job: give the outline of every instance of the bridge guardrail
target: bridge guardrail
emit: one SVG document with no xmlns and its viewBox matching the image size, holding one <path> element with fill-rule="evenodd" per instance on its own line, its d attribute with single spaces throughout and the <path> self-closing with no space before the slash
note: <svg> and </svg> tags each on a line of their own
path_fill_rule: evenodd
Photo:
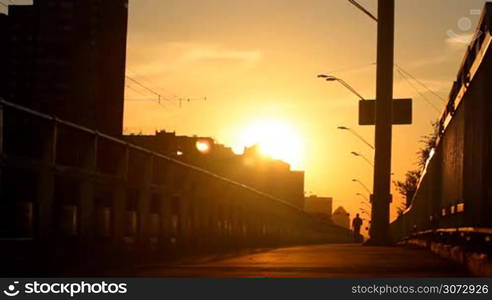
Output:
<svg viewBox="0 0 492 300">
<path fill-rule="evenodd" d="M 487 3 L 476 33 L 467 51 L 450 94 L 450 99 L 440 120 L 438 138 L 429 158 L 423 170 L 416 192 L 408 209 L 391 224 L 391 230 L 394 240 L 401 240 L 420 232 L 450 228 L 492 228 L 492 220 L 489 215 L 492 208 L 491 172 L 492 160 L 491 152 L 492 144 L 490 138 L 492 130 L 490 97 L 492 90 L 489 83 L 492 72 L 492 34 L 492 3 Z"/>
<path fill-rule="evenodd" d="M 172 249 L 180 251 L 201 249 L 255 247 L 296 243 L 306 243 L 324 241 L 350 241 L 348 230 L 333 226 L 326 227 L 292 205 L 270 195 L 196 167 L 92 130 L 8 102 L 0 99 L 1 148 L 0 179 L 2 183 L 2 217 L 0 232 L 4 238 L 30 240 L 47 245 L 57 244 L 62 248 L 71 243 L 90 252 L 93 246 L 112 252 L 116 250 L 154 252 Z"/>
</svg>

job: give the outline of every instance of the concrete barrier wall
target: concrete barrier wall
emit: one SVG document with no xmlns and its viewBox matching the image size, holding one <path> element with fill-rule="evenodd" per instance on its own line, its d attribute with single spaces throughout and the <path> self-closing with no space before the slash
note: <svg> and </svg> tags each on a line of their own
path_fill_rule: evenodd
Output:
<svg viewBox="0 0 492 300">
<path fill-rule="evenodd" d="M 64 254 L 82 249 L 88 253 L 133 253 L 202 252 L 228 249 L 322 242 L 349 242 L 352 236 L 348 230 L 321 224 L 302 211 L 282 200 L 198 168 L 73 124 L 34 112 L 2 101 L 2 121 L 1 202 L 0 235 L 5 240 L 28 240 L 43 247 L 47 253 L 53 248 Z"/>
<path fill-rule="evenodd" d="M 391 225 L 391 231 L 394 239 L 399 240 L 418 232 L 446 228 L 460 228 L 467 227 L 488 228 L 492 227 L 492 219 L 490 215 L 492 207 L 492 153 L 491 149 L 492 133 L 491 115 L 492 111 L 492 86 L 489 81 L 492 76 L 492 62 L 490 26 L 492 18 L 491 5 L 487 5 L 480 27 L 480 33 L 477 39 L 473 41 L 466 55 L 460 72 L 451 92 L 449 103 L 440 121 L 439 137 L 431 157 L 426 166 L 410 208 Z"/>
</svg>

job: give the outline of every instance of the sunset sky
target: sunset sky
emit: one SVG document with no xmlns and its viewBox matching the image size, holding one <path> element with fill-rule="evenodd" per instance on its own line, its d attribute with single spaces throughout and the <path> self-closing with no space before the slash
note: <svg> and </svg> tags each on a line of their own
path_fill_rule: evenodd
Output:
<svg viewBox="0 0 492 300">
<path fill-rule="evenodd" d="M 361 159 L 351 156 L 350 151 L 357 151 L 372 159 L 372 150 L 347 132 L 335 129 L 340 125 L 351 127 L 372 142 L 374 128 L 357 126 L 357 98 L 338 84 L 325 82 L 316 78 L 318 73 L 332 73 L 344 79 L 368 99 L 375 97 L 376 23 L 357 10 L 345 0 L 315 0 L 297 1 L 275 0 L 252 0 L 248 1 L 228 0 L 187 1 L 177 0 L 135 0 L 130 2 L 128 57 L 128 74 L 154 88 L 167 97 L 198 98 L 207 97 L 207 101 L 192 101 L 179 108 L 176 102 L 159 105 L 154 102 L 127 101 L 125 112 L 125 127 L 127 132 L 152 132 L 157 129 L 175 130 L 178 134 L 212 136 L 220 142 L 237 148 L 243 145 L 245 133 L 257 124 L 273 123 L 285 124 L 293 130 L 302 145 L 296 167 L 306 171 L 305 191 L 334 198 L 334 206 L 343 205 L 353 214 L 359 210 L 361 199 L 355 196 L 356 192 L 364 193 L 363 189 L 350 179 L 357 178 L 372 188 L 372 168 Z M 470 10 L 481 9 L 485 0 L 398 0 L 396 14 L 396 62 L 436 92 L 446 98 L 463 56 L 468 36 L 474 31 L 478 18 Z M 421 87 L 420 90 L 439 111 L 427 103 L 399 74 L 395 72 L 395 97 L 414 97 L 414 124 L 410 126 L 398 126 L 394 128 L 393 161 L 394 179 L 401 179 L 407 170 L 414 169 L 420 137 L 431 131 L 431 122 L 437 119 L 444 103 Z M 140 91 L 134 86 L 126 91 L 129 99 L 152 99 L 152 95 Z M 376 14 L 377 0 L 360 0 L 363 4 Z M 393 215 L 401 200 L 399 196 L 393 206 Z"/>
<path fill-rule="evenodd" d="M 283 147 L 295 147 L 289 160 L 297 169 L 306 170 L 305 190 L 309 193 L 334 197 L 334 208 L 341 205 L 354 214 L 361 205 L 354 193 L 365 191 L 350 179 L 357 178 L 372 188 L 372 168 L 361 159 L 351 155 L 350 151 L 357 151 L 372 159 L 372 150 L 348 133 L 335 128 L 341 125 L 351 127 L 372 142 L 374 128 L 357 126 L 357 98 L 338 84 L 325 82 L 315 77 L 320 73 L 330 73 L 344 79 L 369 100 L 375 96 L 376 23 L 344 0 L 310 0 L 298 1 L 276 0 L 130 0 L 127 74 L 170 99 L 191 98 L 196 100 L 179 106 L 177 100 L 159 105 L 154 101 L 127 101 L 125 107 L 125 131 L 150 133 L 161 128 L 184 135 L 212 136 L 219 142 L 239 149 L 254 138 L 255 129 L 269 123 L 289 133 L 279 135 L 297 139 Z M 396 62 L 432 89 L 445 98 L 456 75 L 470 34 L 474 31 L 478 18 L 471 10 L 482 9 L 484 0 L 396 0 Z M 438 97 L 418 87 L 432 104 L 428 103 L 395 72 L 395 97 L 414 97 L 414 125 L 394 128 L 393 163 L 394 179 L 402 179 L 407 170 L 414 169 L 420 137 L 431 131 L 431 122 L 437 119 L 444 104 Z M 126 98 L 130 100 L 157 99 L 129 81 Z M 377 0 L 360 0 L 361 4 L 376 13 Z M 398 196 L 393 205 L 393 215 L 401 201 Z M 30 1 L 12 1 L 21 4 Z"/>
</svg>

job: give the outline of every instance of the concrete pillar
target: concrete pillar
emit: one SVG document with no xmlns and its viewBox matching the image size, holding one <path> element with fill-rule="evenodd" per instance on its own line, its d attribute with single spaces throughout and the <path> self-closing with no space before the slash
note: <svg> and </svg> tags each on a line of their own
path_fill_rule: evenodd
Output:
<svg viewBox="0 0 492 300">
<path fill-rule="evenodd" d="M 90 177 L 84 177 L 80 185 L 79 214 L 79 233 L 82 240 L 86 242 L 94 238 L 96 229 L 95 228 L 95 222 L 96 218 L 94 200 L 95 189 L 94 184 Z M 85 154 L 84 169 L 90 172 L 95 172 L 97 167 L 97 158 L 98 136 L 94 134 L 90 139 L 89 145 L 87 145 L 87 150 Z"/>
<path fill-rule="evenodd" d="M 229 215 L 228 206 L 228 198 L 229 192 L 228 187 L 223 187 L 223 191 L 218 202 L 218 221 L 220 222 L 218 243 L 219 247 L 227 246 L 229 240 L 228 231 L 229 227 L 228 220 Z"/>
<path fill-rule="evenodd" d="M 41 145 L 43 151 L 42 158 L 42 166 L 39 172 L 37 183 L 37 197 L 36 197 L 38 209 L 37 220 L 37 226 L 36 237 L 42 240 L 49 240 L 53 235 L 54 228 L 53 217 L 53 210 L 54 192 L 55 178 L 53 169 L 56 161 L 56 157 L 58 124 L 56 120 L 51 123 L 46 137 L 44 140 L 44 145 Z"/>
<path fill-rule="evenodd" d="M 178 227 L 179 229 L 178 238 L 178 242 L 185 247 L 188 246 L 191 239 L 191 216 L 190 197 L 190 193 L 189 189 L 185 189 L 180 195 L 179 200 L 179 223 Z"/>
<path fill-rule="evenodd" d="M 178 243 L 184 247 L 188 247 L 192 238 L 192 206 L 193 186 L 193 182 L 194 178 L 192 176 L 191 171 L 184 167 L 180 167 L 176 170 L 181 173 L 185 176 L 182 176 L 182 183 L 179 183 L 182 187 L 179 193 L 179 211 L 178 234 Z"/>
<path fill-rule="evenodd" d="M 222 195 L 222 191 L 220 188 L 219 182 L 215 179 L 211 182 L 210 191 L 210 195 L 206 199 L 204 206 L 206 206 L 207 212 L 207 229 L 206 233 L 208 237 L 206 241 L 207 246 L 210 248 L 217 244 L 219 240 L 220 236 L 219 225 L 219 205 L 220 199 Z"/>
<path fill-rule="evenodd" d="M 0 103 L 0 156 L 3 155 L 4 151 L 4 132 L 5 128 L 4 121 L 4 108 L 3 104 Z M 1 170 L 0 173 L 1 175 Z M 1 180 L 1 176 L 0 178 Z"/>
<path fill-rule="evenodd" d="M 124 147 L 119 163 L 117 176 L 120 178 L 120 184 L 117 185 L 114 190 L 112 209 L 113 221 L 113 235 L 115 240 L 117 244 L 121 243 L 125 235 L 126 201 L 127 190 L 128 170 L 129 149 L 128 145 Z"/>
<path fill-rule="evenodd" d="M 139 223 L 137 237 L 141 246 L 145 247 L 150 240 L 150 204 L 152 195 L 151 188 L 152 181 L 153 159 L 153 155 L 149 155 L 145 157 L 145 161 L 143 166 L 142 179 L 141 185 L 139 188 L 140 191 L 137 206 L 137 210 Z"/>
<path fill-rule="evenodd" d="M 190 245 L 193 247 L 199 247 L 201 237 L 200 228 L 200 217 L 203 213 L 200 208 L 200 202 L 201 198 L 200 193 L 202 193 L 202 188 L 203 186 L 201 180 L 203 180 L 203 177 L 194 178 L 195 186 L 192 187 L 190 191 L 189 204 L 189 211 L 190 233 Z M 197 176 L 197 174 L 193 174 L 193 176 Z"/>
<path fill-rule="evenodd" d="M 209 198 L 209 202 L 204 204 L 207 208 L 207 222 L 206 233 L 205 233 L 207 238 L 205 239 L 204 244 L 209 248 L 216 244 L 218 239 L 218 226 L 217 219 L 218 215 L 216 202 L 217 194 L 213 194 L 213 200 Z"/>
<path fill-rule="evenodd" d="M 195 237 L 197 247 L 203 248 L 206 244 L 210 242 L 209 240 L 212 236 L 209 220 L 211 213 L 211 206 L 216 197 L 214 193 L 213 184 L 213 178 L 199 173 L 197 182 L 197 186 L 194 191 L 192 206 L 194 218 L 193 230 Z"/>
<path fill-rule="evenodd" d="M 152 190 L 151 199 L 150 211 L 149 224 L 149 234 L 152 241 L 160 240 L 161 233 L 162 213 L 161 207 L 163 202 L 161 193 L 154 190 Z"/>
<path fill-rule="evenodd" d="M 170 240 L 173 238 L 172 221 L 172 191 L 169 187 L 163 186 L 164 192 L 161 196 L 160 211 L 161 220 L 160 225 L 160 236 L 161 244 L 165 247 L 170 245 L 172 241 Z"/>
<path fill-rule="evenodd" d="M 3 167 L 2 169 L 1 165 L 3 159 L 4 151 L 4 132 L 5 128 L 4 121 L 4 105 L 0 103 L 0 196 L 2 192 L 3 175 L 4 173 Z"/>
<path fill-rule="evenodd" d="M 233 197 L 231 197 L 230 201 L 231 209 L 230 213 L 231 227 L 231 239 L 233 242 L 233 247 L 240 247 L 241 242 L 240 215 L 240 210 L 238 201 L 243 200 L 245 200 L 243 196 L 244 192 L 237 191 L 239 192 L 235 193 L 234 193 Z"/>
</svg>

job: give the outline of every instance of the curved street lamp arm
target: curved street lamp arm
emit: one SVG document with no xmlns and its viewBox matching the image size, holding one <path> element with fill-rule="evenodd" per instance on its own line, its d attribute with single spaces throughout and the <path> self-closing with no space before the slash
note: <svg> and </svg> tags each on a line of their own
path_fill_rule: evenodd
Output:
<svg viewBox="0 0 492 300">
<path fill-rule="evenodd" d="M 349 128 L 347 128 L 349 132 L 350 132 L 363 142 L 372 149 L 375 150 L 374 146 L 365 139 L 363 137 L 353 130 Z"/>
<path fill-rule="evenodd" d="M 359 99 L 364 101 L 366 99 L 359 93 L 351 86 L 346 82 L 343 80 L 339 78 L 337 78 L 335 79 L 345 87 L 359 98 Z"/>
</svg>

